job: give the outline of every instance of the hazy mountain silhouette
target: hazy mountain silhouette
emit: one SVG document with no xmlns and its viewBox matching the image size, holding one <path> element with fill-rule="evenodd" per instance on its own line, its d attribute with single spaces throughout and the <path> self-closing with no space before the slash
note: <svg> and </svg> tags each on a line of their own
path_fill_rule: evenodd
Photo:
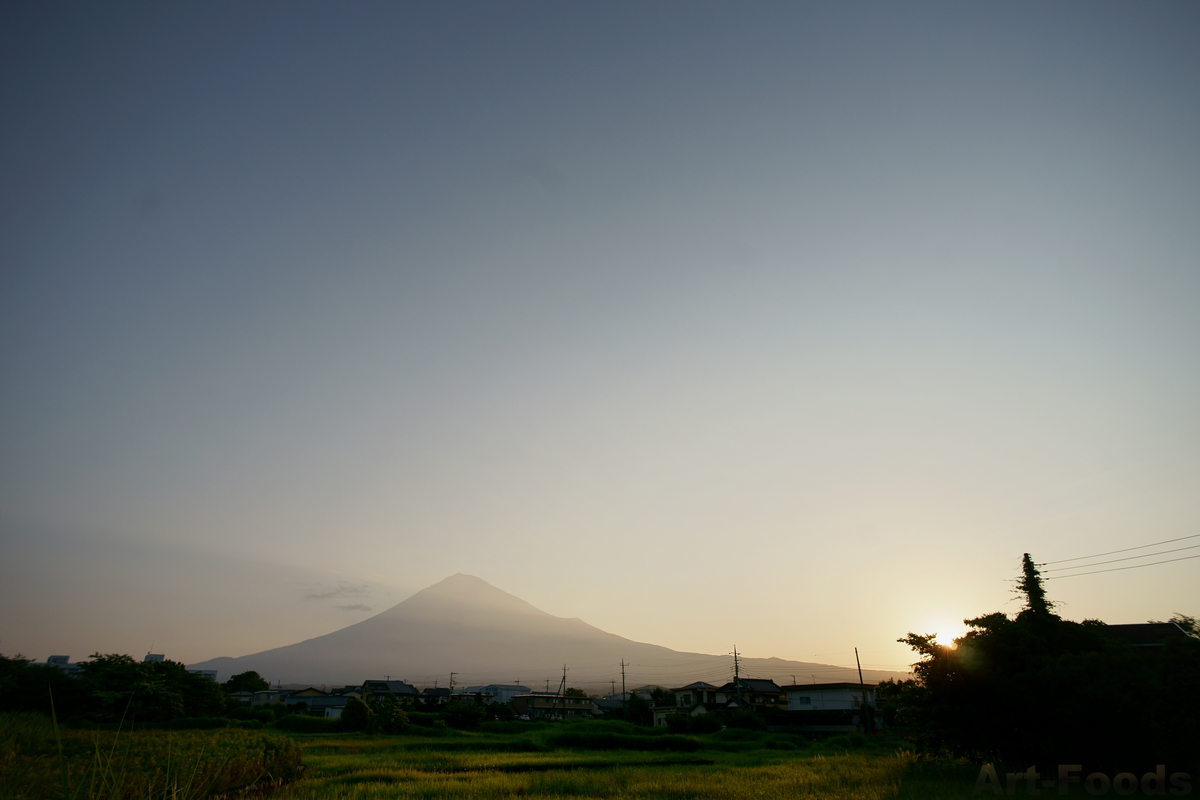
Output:
<svg viewBox="0 0 1200 800">
<path fill-rule="evenodd" d="M 355 684 L 387 675 L 419 684 L 447 681 L 454 670 L 458 685 L 518 681 L 542 689 L 547 678 L 556 686 L 564 663 L 568 668 L 568 686 L 608 687 L 612 678 L 620 679 L 620 660 L 625 659 L 628 688 L 648 683 L 679 686 L 699 679 L 719 684 L 732 677 L 732 658 L 676 651 L 656 645 L 636 642 L 595 628 L 579 619 L 557 618 L 478 578 L 459 573 L 434 584 L 393 607 L 366 620 L 331 633 L 290 645 L 236 658 L 221 657 L 190 666 L 197 669 L 216 669 L 220 680 L 251 669 L 273 683 Z M 783 677 L 788 684 L 793 673 L 807 683 L 813 673 L 818 681 L 858 680 L 852 669 L 773 659 L 744 659 L 743 677 Z M 897 674 L 864 670 L 866 681 L 882 680 Z"/>
</svg>

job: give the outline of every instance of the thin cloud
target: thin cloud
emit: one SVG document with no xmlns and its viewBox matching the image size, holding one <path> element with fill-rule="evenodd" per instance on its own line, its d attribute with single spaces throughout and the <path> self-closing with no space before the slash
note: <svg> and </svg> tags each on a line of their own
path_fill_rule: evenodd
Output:
<svg viewBox="0 0 1200 800">
<path fill-rule="evenodd" d="M 336 606 L 337 610 L 370 612 L 372 609 L 371 607 L 363 604 L 355 604 L 351 605 L 340 605 Z"/>
<path fill-rule="evenodd" d="M 357 584 L 346 582 L 339 582 L 331 586 L 312 591 L 303 595 L 302 600 L 317 600 L 336 599 L 367 596 L 369 592 L 368 584 Z"/>
</svg>

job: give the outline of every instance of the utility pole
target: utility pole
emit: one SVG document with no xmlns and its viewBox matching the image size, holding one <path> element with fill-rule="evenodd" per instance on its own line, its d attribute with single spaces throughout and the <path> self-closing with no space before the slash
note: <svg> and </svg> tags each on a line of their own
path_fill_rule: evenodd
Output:
<svg viewBox="0 0 1200 800">
<path fill-rule="evenodd" d="M 616 694 L 615 689 L 615 679 L 610 679 L 611 690 L 611 694 L 614 695 Z"/>
<path fill-rule="evenodd" d="M 740 671 L 739 656 L 735 645 L 733 649 L 735 678 L 734 681 L 738 699 L 740 702 L 742 698 L 742 689 L 740 681 Z"/>
<path fill-rule="evenodd" d="M 625 719 L 627 710 L 628 700 L 628 695 L 626 691 L 625 671 L 626 663 L 622 660 L 620 666 L 621 666 L 622 682 L 622 688 L 623 710 L 622 718 Z"/>
<path fill-rule="evenodd" d="M 453 695 L 454 683 L 454 678 L 457 673 L 451 670 L 450 675 L 450 691 Z"/>
<path fill-rule="evenodd" d="M 862 703 L 860 714 L 863 721 L 864 734 L 869 735 L 873 723 L 873 719 L 869 713 L 869 705 L 867 701 L 867 697 L 857 647 L 855 647 L 856 663 L 860 680 L 861 699 Z"/>
<path fill-rule="evenodd" d="M 567 667 L 565 663 L 563 666 L 563 676 L 557 694 L 555 705 L 557 708 L 559 697 L 562 701 L 562 717 L 566 718 L 566 700 L 565 695 L 566 685 L 565 687 L 566 679 Z"/>
</svg>

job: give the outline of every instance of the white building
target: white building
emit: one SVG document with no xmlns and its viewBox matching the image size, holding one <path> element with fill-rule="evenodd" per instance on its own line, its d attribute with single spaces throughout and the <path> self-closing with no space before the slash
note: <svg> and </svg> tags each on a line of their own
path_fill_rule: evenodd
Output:
<svg viewBox="0 0 1200 800">
<path fill-rule="evenodd" d="M 862 705 L 864 692 L 870 707 L 876 708 L 874 684 L 844 683 L 816 683 L 808 684 L 785 685 L 781 687 L 788 695 L 788 711 L 808 711 L 837 710 L 858 711 Z"/>
<path fill-rule="evenodd" d="M 514 696 L 530 694 L 530 689 L 524 686 L 518 685 L 489 684 L 485 686 L 469 686 L 462 689 L 456 689 L 454 694 L 469 695 L 481 695 L 486 701 L 504 704 L 510 702 Z"/>
</svg>

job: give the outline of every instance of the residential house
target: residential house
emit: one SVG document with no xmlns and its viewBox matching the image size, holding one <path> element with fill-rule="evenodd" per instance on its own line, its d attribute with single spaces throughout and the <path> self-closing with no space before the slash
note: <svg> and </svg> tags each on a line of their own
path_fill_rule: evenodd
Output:
<svg viewBox="0 0 1200 800">
<path fill-rule="evenodd" d="M 520 716 L 527 716 L 531 719 L 555 719 L 586 718 L 594 716 L 597 707 L 590 698 L 538 693 L 515 696 L 511 701 L 513 712 Z"/>
<path fill-rule="evenodd" d="M 426 708 L 433 709 L 439 708 L 445 704 L 449 699 L 451 695 L 451 689 L 444 687 L 427 687 L 421 692 L 420 701 Z"/>
<path fill-rule="evenodd" d="M 278 703 L 286 703 L 293 691 L 276 688 L 254 692 L 251 705 L 256 706 L 266 705 Z"/>
<path fill-rule="evenodd" d="M 674 715 L 699 715 L 715 710 L 725 702 L 717 702 L 718 687 L 700 680 L 680 688 L 669 690 L 673 695 L 674 703 L 666 705 L 655 705 L 652 709 L 654 726 L 665 725 L 667 717 Z"/>
<path fill-rule="evenodd" d="M 375 700 L 390 697 L 395 699 L 404 705 L 411 705 L 417 702 L 421 693 L 412 685 L 402 681 L 382 680 L 369 680 L 362 683 L 361 694 L 364 699 Z"/>
<path fill-rule="evenodd" d="M 1188 638 L 1189 634 L 1177 624 L 1172 622 L 1152 622 L 1146 623 L 1106 625 L 1098 631 L 1106 638 L 1127 643 L 1134 648 L 1144 648 L 1152 651 L 1165 648 L 1167 642 L 1173 639 Z"/>
<path fill-rule="evenodd" d="M 864 700 L 871 709 L 876 709 L 875 684 L 844 682 L 833 683 L 794 684 L 782 687 L 788 698 L 787 709 L 802 731 L 810 733 L 829 733 L 853 730 L 861 726 L 860 716 Z M 882 721 L 878 715 L 873 714 L 874 728 L 881 729 Z"/>
<path fill-rule="evenodd" d="M 756 711 L 781 710 L 787 708 L 787 694 L 772 680 L 739 678 L 724 685 L 714 691 L 716 702 L 727 708 L 749 708 Z"/>
<path fill-rule="evenodd" d="M 485 686 L 469 686 L 463 689 L 456 689 L 454 693 L 458 695 L 478 695 L 487 703 L 508 703 L 512 698 L 522 694 L 527 694 L 531 691 L 528 687 L 517 685 L 490 684 Z"/>
</svg>

